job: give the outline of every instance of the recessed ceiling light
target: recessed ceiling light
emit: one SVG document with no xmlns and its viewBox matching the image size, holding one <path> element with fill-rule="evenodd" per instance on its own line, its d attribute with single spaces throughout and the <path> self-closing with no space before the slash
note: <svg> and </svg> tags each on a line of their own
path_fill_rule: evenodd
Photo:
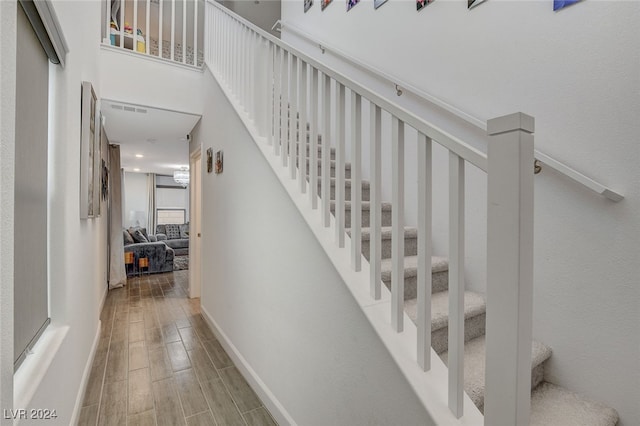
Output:
<svg viewBox="0 0 640 426">
<path fill-rule="evenodd" d="M 135 157 L 139 158 L 143 158 L 145 156 L 142 154 L 135 154 Z"/>
<path fill-rule="evenodd" d="M 134 168 L 133 170 L 134 172 L 138 172 L 141 170 L 138 168 Z"/>
</svg>

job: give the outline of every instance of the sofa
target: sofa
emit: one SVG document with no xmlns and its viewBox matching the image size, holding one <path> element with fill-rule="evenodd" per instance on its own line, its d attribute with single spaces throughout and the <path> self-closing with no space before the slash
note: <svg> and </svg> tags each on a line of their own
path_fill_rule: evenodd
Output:
<svg viewBox="0 0 640 426">
<path fill-rule="evenodd" d="M 161 241 L 174 250 L 176 256 L 189 255 L 189 223 L 186 224 L 165 224 L 156 226 L 156 237 L 158 241 Z"/>
<path fill-rule="evenodd" d="M 146 268 L 143 272 L 155 273 L 170 272 L 174 269 L 173 261 L 175 255 L 174 250 L 162 241 L 157 241 L 157 237 L 153 235 L 148 235 L 145 228 L 136 227 L 123 230 L 124 246 L 124 253 L 133 252 L 134 256 L 134 268 L 127 267 L 127 275 L 130 276 L 140 272 L 138 269 L 138 260 L 146 257 L 149 261 L 148 272 Z"/>
</svg>

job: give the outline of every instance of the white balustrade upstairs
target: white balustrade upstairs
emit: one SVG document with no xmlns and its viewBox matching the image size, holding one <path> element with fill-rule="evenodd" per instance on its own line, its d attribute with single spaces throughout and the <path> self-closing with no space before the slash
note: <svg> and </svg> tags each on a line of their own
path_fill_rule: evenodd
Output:
<svg viewBox="0 0 640 426">
<path fill-rule="evenodd" d="M 105 0 L 104 5 L 104 32 L 103 45 L 156 58 L 163 59 L 184 65 L 200 68 L 204 61 L 204 16 L 205 0 Z"/>
<path fill-rule="evenodd" d="M 404 330 L 404 199 L 405 185 L 404 148 L 406 128 L 411 127 L 418 132 L 418 243 L 417 352 L 413 354 L 422 372 L 431 369 L 431 291 L 432 144 L 436 143 L 449 150 L 449 209 L 450 213 L 449 270 L 449 380 L 439 384 L 448 387 L 449 423 L 454 424 L 463 416 L 464 335 L 465 169 L 469 163 L 487 173 L 487 291 L 485 425 L 528 425 L 530 399 L 533 247 L 533 119 L 520 112 L 488 121 L 487 127 L 490 138 L 488 154 L 441 130 L 412 113 L 272 36 L 212 0 L 206 0 L 205 19 L 205 63 L 225 89 L 237 110 L 245 115 L 256 139 L 272 146 L 273 155 L 280 157 L 277 167 L 288 167 L 286 179 L 297 180 L 295 189 L 308 194 L 310 209 L 320 209 L 318 217 L 322 227 L 334 227 L 336 250 L 343 250 L 353 270 L 369 274 L 371 304 L 382 297 L 381 274 L 382 221 L 389 209 L 381 203 L 381 140 L 392 140 L 392 204 L 391 209 L 392 255 L 390 328 L 399 333 Z M 369 145 L 370 187 L 369 215 L 370 257 L 368 270 L 362 267 L 361 241 L 363 224 L 362 177 L 362 143 Z M 350 146 L 350 199 L 346 201 L 346 143 Z M 391 135 L 383 135 L 381 122 L 383 111 L 392 117 Z M 370 128 L 370 140 L 362 141 L 362 126 Z M 332 162 L 335 168 L 334 188 L 335 196 L 331 198 Z M 369 106 L 370 114 L 362 116 L 363 104 Z M 346 125 L 348 118 L 351 130 L 347 136 Z M 347 227 L 347 209 L 351 213 Z M 351 102 L 347 109 L 347 93 Z"/>
</svg>

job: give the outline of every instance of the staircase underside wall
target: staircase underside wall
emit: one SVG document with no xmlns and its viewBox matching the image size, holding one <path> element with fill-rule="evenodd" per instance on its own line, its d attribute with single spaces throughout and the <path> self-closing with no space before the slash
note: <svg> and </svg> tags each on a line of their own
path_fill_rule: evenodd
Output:
<svg viewBox="0 0 640 426">
<path fill-rule="evenodd" d="M 203 193 L 202 257 L 203 261 L 202 307 L 255 374 L 295 423 L 307 425 L 348 424 L 381 424 L 424 425 L 435 424 L 380 341 L 325 254 L 212 76 L 207 72 L 204 76 L 206 99 L 203 118 L 193 133 L 195 144 L 202 143 L 203 154 L 211 146 L 214 152 L 224 150 L 224 174 L 203 173 Z M 279 413 L 273 413 L 277 420 L 283 420 Z"/>
</svg>

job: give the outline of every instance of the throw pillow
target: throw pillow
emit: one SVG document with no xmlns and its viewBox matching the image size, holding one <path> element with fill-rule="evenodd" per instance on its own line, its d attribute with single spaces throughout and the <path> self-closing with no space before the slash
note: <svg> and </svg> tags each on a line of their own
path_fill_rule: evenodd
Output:
<svg viewBox="0 0 640 426">
<path fill-rule="evenodd" d="M 136 229 L 134 232 L 134 234 L 132 236 L 135 242 L 138 243 L 145 243 L 149 242 L 148 240 L 143 233 L 141 229 Z"/>
<path fill-rule="evenodd" d="M 156 228 L 156 234 L 165 234 L 166 236 L 166 230 L 165 225 L 161 224 L 163 225 L 157 225 Z"/>
<path fill-rule="evenodd" d="M 127 229 L 123 230 L 123 235 L 124 245 L 134 244 L 135 241 L 133 239 L 131 235 Z"/>
<path fill-rule="evenodd" d="M 187 239 L 189 238 L 189 224 L 182 224 L 184 225 L 179 225 L 180 234 L 180 238 Z"/>
<path fill-rule="evenodd" d="M 165 225 L 167 239 L 179 239 L 180 237 L 180 232 L 179 225 L 175 224 L 169 224 Z"/>
<path fill-rule="evenodd" d="M 156 236 L 154 235 L 149 235 L 148 237 L 148 241 L 151 242 L 156 242 L 158 241 Z"/>
</svg>

